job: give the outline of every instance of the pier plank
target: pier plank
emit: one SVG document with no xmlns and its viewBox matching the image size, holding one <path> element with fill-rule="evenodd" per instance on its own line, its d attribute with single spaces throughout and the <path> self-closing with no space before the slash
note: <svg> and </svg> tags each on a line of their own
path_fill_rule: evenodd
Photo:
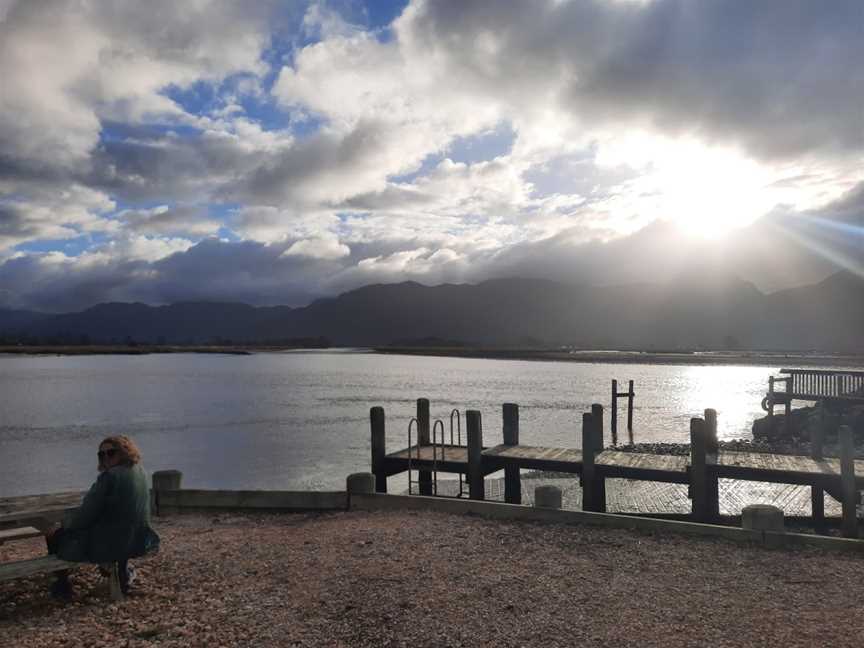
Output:
<svg viewBox="0 0 864 648">
<path fill-rule="evenodd" d="M 433 462 L 433 460 L 467 464 L 467 449 L 465 446 L 447 445 L 434 447 L 435 456 L 433 458 L 433 446 L 429 445 L 419 446 L 414 445 L 410 447 L 387 455 L 387 459 L 404 459 L 406 462 L 410 458 L 412 462 L 416 461 Z"/>
<path fill-rule="evenodd" d="M 707 468 L 718 477 L 792 484 L 839 484 L 841 462 L 836 458 L 815 459 L 811 457 L 749 452 L 722 451 L 714 455 L 707 455 Z M 622 452 L 614 450 L 604 450 L 596 455 L 595 463 L 605 476 L 685 483 L 690 460 L 688 456 Z M 484 470 L 492 471 L 508 464 L 530 469 L 582 473 L 582 452 L 578 449 L 503 444 L 482 450 L 482 455 L 490 464 Z M 436 446 L 436 454 L 433 459 L 433 445 L 423 445 L 404 449 L 387 455 L 391 474 L 406 469 L 410 451 L 412 464 L 428 469 L 435 462 L 442 472 L 466 472 L 468 459 L 467 447 L 454 445 Z M 864 460 L 855 460 L 856 481 L 864 488 Z"/>
<path fill-rule="evenodd" d="M 582 458 L 581 450 L 570 448 L 555 448 L 531 446 L 516 446 L 500 445 L 483 451 L 484 456 L 493 457 L 504 460 L 514 460 L 553 461 L 558 463 L 567 462 L 581 464 Z"/>
</svg>

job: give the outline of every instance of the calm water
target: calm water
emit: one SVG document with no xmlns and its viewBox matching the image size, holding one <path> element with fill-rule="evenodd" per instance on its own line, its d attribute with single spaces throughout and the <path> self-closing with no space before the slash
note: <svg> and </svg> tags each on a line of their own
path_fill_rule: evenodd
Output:
<svg viewBox="0 0 864 648">
<path fill-rule="evenodd" d="M 407 427 L 418 397 L 430 398 L 433 418 L 449 419 L 450 410 L 478 409 L 482 412 L 485 444 L 493 445 L 501 440 L 501 403 L 520 403 L 520 438 L 525 444 L 579 447 L 581 415 L 594 401 L 609 405 L 611 379 L 635 381 L 634 433 L 637 441 L 687 441 L 690 419 L 710 406 L 718 410 L 720 438 L 749 437 L 752 420 L 762 414 L 759 405 L 774 367 L 588 364 L 398 356 L 332 351 L 233 356 L 184 354 L 178 355 L 59 357 L 0 357 L 0 496 L 86 488 L 94 479 L 97 441 L 110 434 L 129 434 L 141 445 L 147 470 L 174 468 L 184 472 L 184 486 L 208 488 L 340 489 L 347 474 L 369 468 L 369 407 L 382 404 L 387 416 L 388 451 L 406 447 Z M 626 439 L 626 422 L 622 411 L 618 432 Z"/>
</svg>

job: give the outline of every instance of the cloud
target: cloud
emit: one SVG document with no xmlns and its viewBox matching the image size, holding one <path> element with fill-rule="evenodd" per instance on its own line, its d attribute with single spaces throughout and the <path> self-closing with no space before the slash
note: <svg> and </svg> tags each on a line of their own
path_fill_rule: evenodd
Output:
<svg viewBox="0 0 864 648">
<path fill-rule="evenodd" d="M 545 104 L 551 97 L 586 125 L 634 123 L 674 134 L 697 133 L 707 138 L 739 142 L 757 156 L 778 157 L 828 150 L 839 154 L 860 152 L 864 142 L 860 119 L 864 74 L 859 63 L 864 57 L 864 40 L 859 35 L 863 9 L 857 0 L 839 0 L 829 8 L 804 0 L 778 0 L 747 4 L 731 0 L 705 3 L 671 0 L 636 3 L 577 0 L 570 2 L 521 3 L 481 0 L 469 3 L 414 3 L 396 24 L 399 37 L 411 55 L 435 62 L 459 80 L 466 80 L 492 97 L 506 97 L 515 105 Z"/>
<path fill-rule="evenodd" d="M 114 202 L 105 194 L 77 184 L 71 184 L 55 192 L 38 190 L 25 197 L 0 195 L 0 251 L 34 239 L 70 239 L 86 234 L 116 230 L 116 224 L 102 216 L 114 208 Z"/>
<path fill-rule="evenodd" d="M 345 257 L 350 254 L 350 248 L 340 242 L 335 238 L 317 237 L 310 239 L 304 239 L 294 242 L 282 253 L 281 257 L 289 257 L 293 256 L 306 257 L 317 259 L 337 259 Z"/>
<path fill-rule="evenodd" d="M 110 298 L 158 302 L 195 298 L 294 303 L 374 281 L 474 281 L 505 275 L 544 276 L 572 281 L 613 282 L 666 277 L 691 263 L 732 264 L 767 286 L 802 281 L 854 263 L 864 171 L 862 7 L 858 1 L 839 0 L 828 7 L 803 0 L 618 2 L 595 0 L 411 2 L 388 28 L 371 30 L 348 20 L 364 12 L 357 3 L 154 3 L 6 2 L 0 2 L 0 285 L 11 302 L 54 309 Z M 732 225 L 745 228 L 725 241 L 722 236 Z"/>
<path fill-rule="evenodd" d="M 424 238 L 371 236 L 365 241 L 349 243 L 335 236 L 284 239 L 271 243 L 206 239 L 194 245 L 189 240 L 136 236 L 114 239 L 77 258 L 55 253 L 16 256 L 0 264 L 0 294 L 3 306 L 52 311 L 75 310 L 103 301 L 141 301 L 158 304 L 190 300 L 240 301 L 258 305 L 305 305 L 317 296 L 330 295 L 371 283 L 387 283 L 412 279 L 427 284 L 473 282 L 508 276 L 547 278 L 570 283 L 601 285 L 669 281 L 683 275 L 738 274 L 752 279 L 760 289 L 771 291 L 794 283 L 812 283 L 839 269 L 860 269 L 860 248 L 864 235 L 864 184 L 824 209 L 771 214 L 726 240 L 692 238 L 672 223 L 654 222 L 626 237 L 586 239 L 584 229 L 578 226 L 539 240 L 518 240 L 508 245 L 483 245 L 482 233 L 473 244 L 462 237 L 433 234 Z"/>
<path fill-rule="evenodd" d="M 207 217 L 206 211 L 199 206 L 181 205 L 173 207 L 162 205 L 151 209 L 123 210 L 117 213 L 117 217 L 126 229 L 140 234 L 161 235 L 182 234 L 196 236 L 207 236 L 217 234 L 221 225 L 218 221 Z"/>
<path fill-rule="evenodd" d="M 216 80 L 237 72 L 262 70 L 259 56 L 268 36 L 262 10 L 233 3 L 199 2 L 188 6 L 160 0 L 149 4 L 129 3 L 13 2 L 0 25 L 0 75 L 4 80 L 4 91 L 0 97 L 0 147 L 8 164 L 39 165 L 68 170 L 88 162 L 90 152 L 97 146 L 103 119 L 120 119 L 135 123 L 151 117 L 176 122 L 190 121 L 182 109 L 162 93 L 170 85 L 184 86 L 200 80 Z"/>
</svg>

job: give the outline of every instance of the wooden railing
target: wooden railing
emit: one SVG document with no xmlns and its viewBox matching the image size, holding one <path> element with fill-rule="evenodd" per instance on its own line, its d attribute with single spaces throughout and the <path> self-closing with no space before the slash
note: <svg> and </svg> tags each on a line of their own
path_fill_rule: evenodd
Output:
<svg viewBox="0 0 864 648">
<path fill-rule="evenodd" d="M 800 369 L 781 369 L 780 373 L 789 376 L 785 379 L 775 379 L 775 382 L 782 380 L 786 382 L 786 388 L 787 398 L 806 400 L 819 400 L 829 398 L 860 401 L 864 403 L 864 371 L 844 371 Z"/>
</svg>

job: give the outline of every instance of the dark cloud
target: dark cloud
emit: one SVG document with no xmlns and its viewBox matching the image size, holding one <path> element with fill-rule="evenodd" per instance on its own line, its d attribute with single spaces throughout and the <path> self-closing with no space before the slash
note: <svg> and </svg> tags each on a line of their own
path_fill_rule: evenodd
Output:
<svg viewBox="0 0 864 648">
<path fill-rule="evenodd" d="M 152 209 L 138 210 L 125 210 L 117 216 L 127 230 L 144 235 L 190 235 L 194 236 L 211 235 L 218 232 L 220 225 L 218 221 L 208 218 L 206 208 L 198 206 L 179 205 L 170 208 L 165 206 Z"/>
<path fill-rule="evenodd" d="M 0 296 L 4 301 L 3 306 L 57 312 L 79 310 L 100 302 L 115 301 L 161 304 L 192 300 L 243 302 L 255 305 L 304 305 L 317 295 L 318 278 L 334 273 L 340 268 L 331 262 L 300 256 L 281 256 L 287 244 L 270 246 L 255 242 L 227 242 L 214 239 L 206 239 L 184 252 L 179 252 L 157 261 L 91 260 L 85 264 L 50 257 L 30 256 L 11 259 L 0 265 Z"/>
<path fill-rule="evenodd" d="M 861 108 L 864 103 L 864 37 L 864 5 L 858 0 L 839 0 L 827 4 L 803 0 L 769 0 L 764 2 L 665 0 L 639 3 L 586 0 L 558 3 L 534 3 L 481 0 L 467 3 L 424 3 L 408 25 L 413 37 L 436 54 L 449 57 L 452 67 L 466 70 L 490 92 L 515 92 L 543 84 L 554 92 L 561 81 L 560 101 L 590 123 L 633 121 L 672 133 L 697 132 L 712 138 L 743 143 L 751 152 L 763 156 L 792 156 L 814 151 L 859 152 L 864 148 Z M 498 56 L 493 65 L 479 43 L 483 36 L 494 40 Z"/>
</svg>

